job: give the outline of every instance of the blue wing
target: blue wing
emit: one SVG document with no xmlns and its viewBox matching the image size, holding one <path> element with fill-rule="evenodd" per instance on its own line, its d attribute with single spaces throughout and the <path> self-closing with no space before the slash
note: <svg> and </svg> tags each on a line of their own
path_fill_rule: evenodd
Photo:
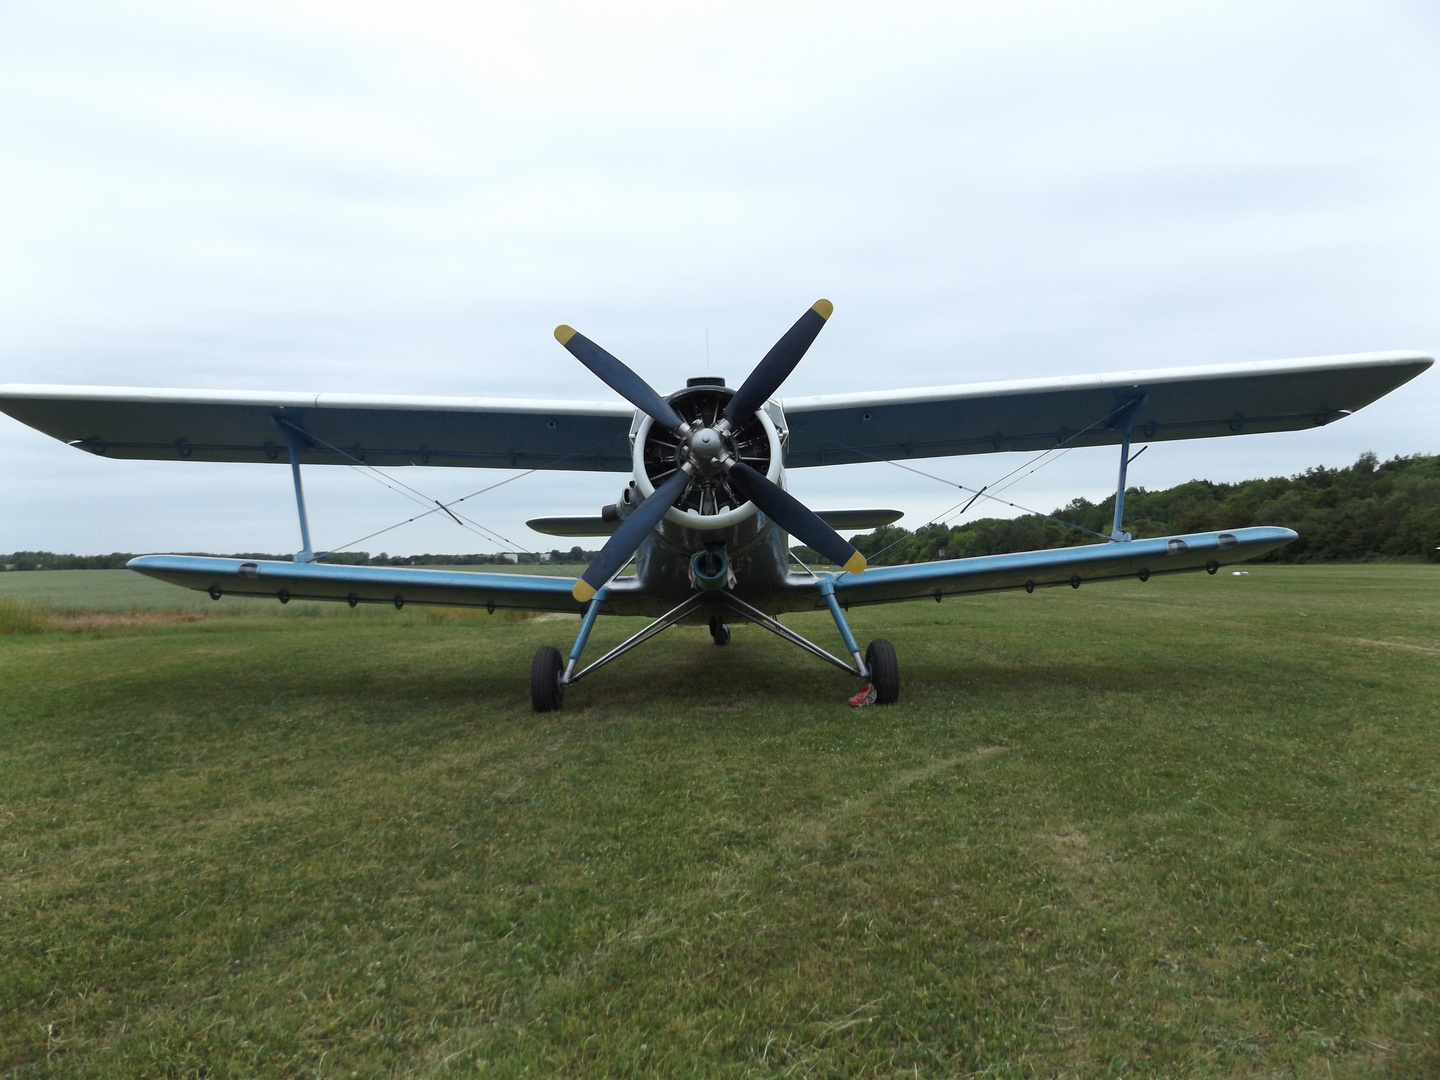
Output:
<svg viewBox="0 0 1440 1080">
<path fill-rule="evenodd" d="M 215 598 L 228 595 L 305 600 L 351 601 L 361 603 L 447 605 L 548 612 L 582 613 L 585 607 L 572 596 L 573 577 L 437 570 L 416 568 L 230 559 L 175 555 L 151 555 L 134 558 L 127 565 L 131 569 L 180 586 L 208 592 Z"/>
<path fill-rule="evenodd" d="M 843 605 L 865 605 L 1014 589 L 1069 585 L 1207 569 L 1255 558 L 1298 538 L 1293 530 L 1276 527 L 1258 527 L 1233 530 L 894 566 L 873 567 L 858 575 L 839 575 L 835 580 L 835 595 Z M 791 574 L 786 610 L 811 610 L 826 606 L 811 576 Z"/>
<path fill-rule="evenodd" d="M 846 606 L 905 601 L 1010 589 L 1043 587 L 1199 570 L 1254 558 L 1298 538 L 1292 530 L 1272 526 L 886 567 L 874 567 L 859 575 L 839 575 L 835 580 L 836 597 Z M 131 560 L 128 567 L 158 579 L 211 594 L 360 603 L 445 605 L 581 614 L 586 608 L 572 597 L 572 577 L 217 558 L 152 554 Z M 762 605 L 773 611 L 806 611 L 826 606 L 812 575 L 792 574 L 771 603 Z M 612 582 L 602 613 L 621 615 L 653 614 L 654 601 L 640 590 L 634 577 Z"/>
</svg>

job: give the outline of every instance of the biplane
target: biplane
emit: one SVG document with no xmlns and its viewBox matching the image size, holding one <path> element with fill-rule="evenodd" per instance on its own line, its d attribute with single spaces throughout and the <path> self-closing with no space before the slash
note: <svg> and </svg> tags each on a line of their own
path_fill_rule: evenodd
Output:
<svg viewBox="0 0 1440 1080">
<path fill-rule="evenodd" d="M 861 649 L 846 616 L 856 606 L 1051 587 L 1217 569 L 1266 553 L 1297 538 L 1290 529 L 1260 526 L 1135 540 L 1123 529 L 1127 470 L 1133 444 L 1307 429 L 1340 420 L 1425 371 L 1432 358 L 1396 352 L 806 397 L 775 397 L 833 312 L 821 299 L 786 332 L 735 390 L 713 377 L 691 378 L 684 388 L 663 396 L 615 356 L 566 325 L 554 331 L 558 342 L 624 401 L 600 402 L 18 385 L 0 387 L 0 410 L 78 449 L 107 458 L 289 464 L 298 512 L 301 548 L 290 561 L 147 554 L 127 564 L 140 573 L 220 597 L 246 596 L 394 605 L 433 604 L 578 614 L 580 626 L 567 655 L 546 645 L 532 659 L 531 696 L 535 711 L 555 710 L 574 683 L 673 626 L 707 625 L 716 645 L 727 644 L 734 619 L 753 623 L 861 680 L 879 705 L 899 699 L 899 662 L 891 642 L 877 638 Z M 594 516 L 534 518 L 529 526 L 550 536 L 606 536 L 602 549 L 579 578 L 331 563 L 311 547 L 300 468 L 317 464 L 573 470 L 630 475 L 617 497 Z M 887 509 L 811 510 L 787 492 L 786 469 L 1102 445 L 1120 447 L 1113 529 L 1089 543 L 1037 551 L 874 567 L 839 533 L 890 524 L 901 512 Z M 647 617 L 647 626 L 582 667 L 582 655 L 601 615 Z M 780 621 L 786 613 L 828 610 L 844 648 L 838 656 Z M 828 563 L 805 566 L 790 549 L 793 536 Z"/>
</svg>

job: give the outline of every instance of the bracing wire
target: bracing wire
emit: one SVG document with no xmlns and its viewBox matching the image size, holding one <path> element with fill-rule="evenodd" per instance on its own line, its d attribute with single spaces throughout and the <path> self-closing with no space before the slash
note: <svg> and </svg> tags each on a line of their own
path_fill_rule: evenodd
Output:
<svg viewBox="0 0 1440 1080">
<path fill-rule="evenodd" d="M 485 539 L 503 544 L 509 549 L 532 554 L 536 553 L 490 529 L 465 514 L 457 514 L 451 507 L 547 468 L 552 468 L 569 459 L 582 456 L 599 446 L 597 442 L 547 464 L 526 470 L 447 502 L 443 502 L 386 473 L 343 449 L 287 422 L 281 421 L 307 439 L 348 459 L 349 464 L 363 475 L 420 505 L 427 506 L 426 511 L 346 543 L 331 550 L 344 551 L 368 540 L 442 511 L 462 527 Z"/>
<path fill-rule="evenodd" d="M 1129 406 L 1128 402 L 1024 462 L 989 484 L 976 489 L 892 459 L 886 459 L 822 436 L 825 441 L 838 448 L 867 457 L 872 462 L 885 463 L 967 493 L 968 497 L 950 508 L 937 518 L 935 523 L 948 524 L 952 517 L 961 516 L 979 499 L 997 503 L 1108 541 L 1113 539 L 1107 535 L 1050 514 L 1044 513 L 998 497 L 999 493 L 1004 491 L 1058 460 L 1076 448 L 1067 444 L 1106 423 Z M 901 537 L 876 553 L 868 560 L 873 564 L 907 538 Z M 1033 465 L 1021 476 L 1014 475 Z"/>
<path fill-rule="evenodd" d="M 488 541 L 501 543 L 510 548 L 523 551 L 527 550 L 467 517 L 458 516 L 445 504 L 424 494 L 413 487 L 356 458 L 344 451 L 334 447 L 311 435 L 316 441 L 351 459 L 350 467 L 369 479 L 413 502 L 427 507 L 426 513 L 417 515 L 403 522 L 331 550 L 342 551 L 362 541 L 420 519 L 442 511 L 452 518 L 460 526 Z"/>
</svg>

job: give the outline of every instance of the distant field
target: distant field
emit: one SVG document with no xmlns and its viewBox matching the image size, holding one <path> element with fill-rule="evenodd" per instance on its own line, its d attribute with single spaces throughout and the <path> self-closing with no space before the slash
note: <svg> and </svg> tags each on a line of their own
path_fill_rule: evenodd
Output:
<svg viewBox="0 0 1440 1080">
<path fill-rule="evenodd" d="M 210 599 L 120 571 L 0 573 L 0 599 L 14 632 L 0 635 L 0 1076 L 678 1076 L 1440 1076 L 1440 566 L 1290 567 L 852 611 L 859 637 L 891 637 L 901 656 L 902 702 L 891 710 L 845 708 L 854 682 L 749 626 L 721 650 L 700 627 L 673 631 L 571 690 L 564 711 L 537 718 L 528 709 L 529 657 L 540 644 L 568 645 L 575 622 Z M 597 628 L 592 656 L 639 625 L 618 620 Z M 825 644 L 835 638 L 826 618 L 786 619 Z"/>
<path fill-rule="evenodd" d="M 110 611 L 136 609 L 156 610 L 167 609 L 207 608 L 216 606 L 206 593 L 178 588 L 126 569 L 112 570 L 65 570 L 12 572 L 0 573 L 0 595 L 58 610 L 87 610 Z"/>
</svg>

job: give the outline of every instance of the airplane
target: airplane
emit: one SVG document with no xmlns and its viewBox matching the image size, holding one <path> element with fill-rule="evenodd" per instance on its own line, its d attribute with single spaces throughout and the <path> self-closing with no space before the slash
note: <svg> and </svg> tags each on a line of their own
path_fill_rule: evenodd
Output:
<svg viewBox="0 0 1440 1080">
<path fill-rule="evenodd" d="M 1434 360 L 1414 352 L 1394 352 L 779 399 L 775 396 L 834 312 L 822 299 L 807 309 L 735 390 L 720 378 L 700 377 L 663 396 L 612 354 L 566 324 L 555 329 L 556 340 L 626 403 L 33 385 L 0 386 L 0 411 L 78 449 L 106 458 L 290 464 L 302 545 L 291 562 L 148 554 L 126 564 L 140 573 L 220 598 L 227 595 L 377 604 L 429 604 L 578 614 L 582 621 L 567 656 L 545 645 L 533 657 L 530 690 L 535 712 L 553 712 L 576 682 L 673 626 L 706 624 L 717 646 L 730 641 L 729 618 L 750 621 L 864 682 L 856 703 L 894 704 L 900 696 L 899 662 L 892 642 L 878 637 L 861 650 L 846 616 L 856 606 L 1065 585 L 1206 570 L 1257 557 L 1298 538 L 1289 528 L 1261 526 L 1135 540 L 1122 527 L 1131 444 L 1307 429 L 1340 420 L 1424 372 Z M 549 535 L 609 537 L 580 578 L 327 563 L 312 547 L 301 476 L 303 464 L 578 470 L 632 475 L 617 499 L 595 516 L 538 518 L 528 525 Z M 787 492 L 786 469 L 1118 444 L 1120 451 L 1113 527 L 1099 542 L 1046 550 L 873 567 L 837 530 L 875 528 L 902 516 L 890 509 L 812 511 Z M 584 647 L 599 615 L 649 617 L 644 628 L 582 668 Z M 829 610 L 848 658 L 837 656 L 780 622 L 782 614 Z M 840 569 L 792 565 L 791 536 Z"/>
</svg>

